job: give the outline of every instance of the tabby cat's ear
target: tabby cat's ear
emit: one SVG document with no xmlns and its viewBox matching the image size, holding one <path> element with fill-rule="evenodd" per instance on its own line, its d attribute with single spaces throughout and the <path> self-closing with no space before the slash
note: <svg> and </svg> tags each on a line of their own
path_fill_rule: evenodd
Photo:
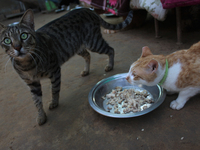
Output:
<svg viewBox="0 0 200 150">
<path fill-rule="evenodd" d="M 152 59 L 147 65 L 148 71 L 151 73 L 155 72 L 158 68 L 158 62 L 156 60 Z"/>
<path fill-rule="evenodd" d="M 7 27 L 5 26 L 4 25 L 0 23 L 0 33 L 1 35 L 2 31 Z"/>
<path fill-rule="evenodd" d="M 142 48 L 142 53 L 141 57 L 145 57 L 149 55 L 153 55 L 152 54 L 149 48 L 149 47 L 146 46 Z"/>
<path fill-rule="evenodd" d="M 24 24 L 34 30 L 34 14 L 32 10 L 30 9 L 28 9 L 24 14 L 21 19 L 20 24 Z"/>
</svg>

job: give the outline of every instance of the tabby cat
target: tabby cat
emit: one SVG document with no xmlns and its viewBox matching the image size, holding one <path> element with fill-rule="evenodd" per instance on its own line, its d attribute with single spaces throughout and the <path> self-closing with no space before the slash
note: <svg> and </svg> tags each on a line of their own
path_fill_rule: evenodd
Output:
<svg viewBox="0 0 200 150">
<path fill-rule="evenodd" d="M 148 47 L 143 47 L 141 57 L 135 62 L 131 66 L 128 74 L 126 79 L 132 84 L 142 84 L 146 85 L 151 86 L 158 84 L 171 93 L 179 93 L 178 98 L 170 103 L 170 107 L 173 109 L 179 110 L 184 107 L 185 103 L 189 100 L 189 98 L 195 95 L 200 92 L 200 41 L 190 47 L 188 50 L 180 50 L 166 56 L 162 55 L 153 55 Z"/>
<path fill-rule="evenodd" d="M 116 30 L 124 28 L 131 22 L 133 15 L 131 10 L 125 21 L 116 25 L 112 25 L 106 22 L 99 16 L 92 11 L 86 8 L 81 9 L 76 9 L 57 19 L 45 25 L 36 31 L 34 29 L 34 15 L 32 10 L 27 10 L 17 25 L 5 26 L 0 23 L 0 32 L 1 46 L 10 57 L 13 67 L 19 75 L 28 85 L 32 94 L 34 102 L 38 110 L 38 114 L 37 121 L 40 126 L 45 123 L 47 119 L 46 115 L 43 109 L 42 94 L 40 79 L 44 77 L 51 79 L 52 89 L 52 100 L 49 105 L 49 109 L 52 109 L 58 106 L 61 80 L 61 65 L 76 53 L 84 58 L 86 63 L 85 68 L 81 75 L 84 76 L 89 75 L 90 55 L 87 50 L 101 54 L 107 54 L 109 57 L 109 62 L 104 71 L 109 71 L 113 69 L 114 63 L 114 49 L 108 45 L 101 35 L 100 24 L 105 28 Z"/>
</svg>

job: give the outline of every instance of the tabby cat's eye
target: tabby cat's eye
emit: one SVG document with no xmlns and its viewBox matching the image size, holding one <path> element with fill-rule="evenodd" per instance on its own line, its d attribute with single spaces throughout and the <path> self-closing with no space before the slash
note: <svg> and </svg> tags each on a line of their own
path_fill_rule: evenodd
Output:
<svg viewBox="0 0 200 150">
<path fill-rule="evenodd" d="M 10 44 L 11 43 L 11 39 L 9 38 L 5 38 L 4 41 L 5 44 Z"/>
<path fill-rule="evenodd" d="M 22 41 L 23 40 L 27 39 L 28 35 L 27 33 L 22 33 L 21 36 Z"/>
</svg>

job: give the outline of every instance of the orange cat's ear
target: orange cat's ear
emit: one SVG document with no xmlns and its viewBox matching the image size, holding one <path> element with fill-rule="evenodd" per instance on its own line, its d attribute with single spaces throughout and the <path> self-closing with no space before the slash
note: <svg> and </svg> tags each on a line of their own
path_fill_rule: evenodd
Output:
<svg viewBox="0 0 200 150">
<path fill-rule="evenodd" d="M 153 55 L 152 54 L 149 48 L 149 47 L 146 46 L 142 48 L 142 53 L 141 57 L 145 57 L 149 55 Z"/>
<path fill-rule="evenodd" d="M 155 72 L 158 68 L 158 62 L 156 60 L 152 59 L 147 65 L 148 71 L 151 73 Z"/>
</svg>

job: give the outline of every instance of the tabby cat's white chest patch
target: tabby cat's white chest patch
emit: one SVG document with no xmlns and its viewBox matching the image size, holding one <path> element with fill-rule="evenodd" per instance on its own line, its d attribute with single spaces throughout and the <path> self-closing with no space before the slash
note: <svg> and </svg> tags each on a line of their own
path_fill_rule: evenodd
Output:
<svg viewBox="0 0 200 150">
<path fill-rule="evenodd" d="M 178 79 L 178 77 L 181 71 L 181 63 L 177 62 L 179 63 L 174 64 L 173 66 L 169 68 L 168 74 L 166 80 L 163 85 L 164 88 L 168 91 L 179 91 L 179 90 L 176 85 L 176 83 Z"/>
</svg>

